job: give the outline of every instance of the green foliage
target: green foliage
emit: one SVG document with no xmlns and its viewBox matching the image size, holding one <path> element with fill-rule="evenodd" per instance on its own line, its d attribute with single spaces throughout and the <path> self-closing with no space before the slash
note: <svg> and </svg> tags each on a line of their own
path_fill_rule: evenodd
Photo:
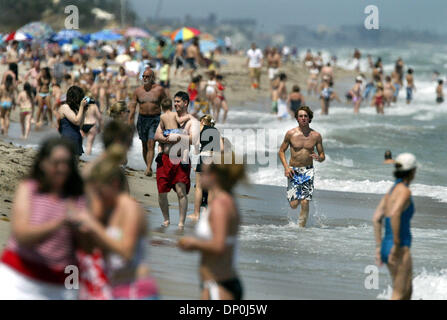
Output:
<svg viewBox="0 0 447 320">
<path fill-rule="evenodd" d="M 12 31 L 30 22 L 43 20 L 44 11 L 54 17 L 60 16 L 61 18 L 65 18 L 64 8 L 69 5 L 76 5 L 79 10 L 79 23 L 81 29 L 88 28 L 102 28 L 104 21 L 97 20 L 91 12 L 93 8 L 99 8 L 115 15 L 116 20 L 120 22 L 121 0 L 60 0 L 56 6 L 52 0 L 0 0 L 0 25 L 4 31 Z M 133 24 L 136 20 L 136 14 L 127 4 L 126 13 L 126 23 Z"/>
</svg>

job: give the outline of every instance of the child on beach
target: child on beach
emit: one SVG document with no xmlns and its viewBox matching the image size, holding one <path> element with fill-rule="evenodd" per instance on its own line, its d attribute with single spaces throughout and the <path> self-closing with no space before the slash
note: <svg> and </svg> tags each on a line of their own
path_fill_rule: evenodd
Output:
<svg viewBox="0 0 447 320">
<path fill-rule="evenodd" d="M 439 104 L 443 103 L 444 100 L 443 95 L 443 80 L 439 78 L 438 83 L 436 90 L 436 96 L 437 94 L 436 102 Z"/>
<path fill-rule="evenodd" d="M 27 81 L 24 85 L 23 91 L 18 95 L 18 103 L 20 107 L 20 121 L 22 133 L 22 139 L 26 139 L 28 138 L 31 126 L 31 119 L 33 115 L 34 111 L 34 96 L 33 91 L 30 84 Z"/>
<path fill-rule="evenodd" d="M 194 105 L 199 93 L 198 91 L 201 80 L 202 79 L 200 75 L 193 77 L 191 81 L 188 86 L 187 90 L 190 97 L 190 101 L 189 108 L 191 110 L 187 110 L 191 113 L 195 110 Z"/>
<path fill-rule="evenodd" d="M 385 98 L 384 93 L 383 86 L 379 85 L 378 87 L 377 85 L 377 90 L 371 102 L 371 106 L 375 106 L 378 114 L 384 114 L 384 102 Z"/>
<path fill-rule="evenodd" d="M 409 68 L 407 72 L 406 80 L 407 82 L 407 94 L 406 98 L 407 104 L 411 104 L 410 103 L 413 98 L 413 91 L 417 89 L 416 88 L 414 84 L 413 71 L 413 69 Z"/>
<path fill-rule="evenodd" d="M 161 105 L 163 113 L 160 117 L 160 127 L 163 132 L 163 135 L 168 138 L 169 141 L 178 142 L 182 139 L 180 135 L 184 132 L 183 131 L 182 127 L 189 121 L 192 116 L 188 114 L 180 118 L 177 113 L 172 111 L 172 100 L 168 98 L 162 101 Z M 188 163 L 189 151 L 186 147 L 182 154 L 182 163 Z M 162 147 L 159 143 L 159 154 L 163 153 L 162 152 Z"/>
</svg>

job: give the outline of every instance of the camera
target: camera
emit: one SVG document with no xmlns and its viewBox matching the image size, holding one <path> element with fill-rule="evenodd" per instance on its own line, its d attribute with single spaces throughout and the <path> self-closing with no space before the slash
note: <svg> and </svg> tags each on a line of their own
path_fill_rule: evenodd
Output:
<svg viewBox="0 0 447 320">
<path fill-rule="evenodd" d="M 97 102 L 92 98 L 87 96 L 83 98 L 86 100 L 87 104 L 87 106 L 90 104 L 94 104 Z"/>
</svg>

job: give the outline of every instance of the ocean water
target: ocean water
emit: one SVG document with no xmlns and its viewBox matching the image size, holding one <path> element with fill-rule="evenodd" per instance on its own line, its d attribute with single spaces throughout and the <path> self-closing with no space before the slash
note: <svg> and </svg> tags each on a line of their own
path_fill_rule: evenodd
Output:
<svg viewBox="0 0 447 320">
<path fill-rule="evenodd" d="M 405 91 L 401 90 L 398 103 L 385 108 L 385 116 L 376 115 L 375 109 L 363 102 L 359 115 L 354 115 L 352 106 L 345 103 L 332 102 L 329 116 L 319 116 L 319 101 L 309 98 L 309 105 L 316 111 L 311 127 L 322 134 L 326 157 L 326 162 L 316 164 L 315 191 L 308 228 L 302 229 L 297 226 L 298 211 L 289 208 L 285 195 L 286 180 L 277 152 L 286 131 L 298 125 L 291 119 L 280 121 L 268 112 L 270 108 L 268 101 L 247 107 L 230 106 L 227 124 L 216 127 L 241 150 L 246 159 L 256 160 L 247 166 L 251 186 L 241 186 L 237 193 L 243 196 L 238 199 L 243 219 L 240 234 L 239 270 L 246 290 L 246 298 L 257 299 L 388 299 L 391 294 L 389 274 L 385 266 L 378 268 L 379 288 L 365 288 L 366 268 L 373 265 L 375 247 L 371 218 L 380 198 L 393 184 L 392 167 L 382 164 L 384 151 L 389 148 L 395 156 L 402 152 L 413 152 L 421 163 L 411 188 L 415 198 L 416 214 L 412 222 L 413 242 L 412 250 L 414 271 L 413 279 L 414 299 L 447 299 L 447 171 L 447 102 L 441 105 L 435 103 L 435 83 L 432 79 L 432 70 L 438 70 L 444 79 L 447 71 L 447 55 L 444 47 L 422 46 L 405 48 L 391 48 L 368 50 L 360 48 L 365 59 L 361 64 L 362 71 L 367 72 L 366 54 L 371 53 L 374 59 L 382 57 L 385 73 L 390 73 L 398 56 L 404 58 L 405 66 L 414 68 L 416 89 L 411 105 L 405 104 Z M 150 247 L 150 261 L 156 277 L 167 283 L 173 282 L 173 293 L 166 293 L 166 298 L 179 299 L 198 296 L 197 255 L 180 252 L 175 246 L 178 236 L 173 227 L 162 233 L 156 228 L 161 222 L 160 208 L 149 208 L 152 212 L 149 217 L 153 241 L 161 244 Z M 129 156 L 129 166 L 141 170 L 145 168 L 141 155 L 141 144 L 136 135 Z M 340 67 L 353 68 L 350 49 L 339 49 L 330 52 L 323 50 L 323 57 L 329 57 L 333 52 L 337 55 Z M 34 134 L 27 143 L 12 139 L 16 143 L 32 147 L 48 132 Z M 342 99 L 353 82 L 336 83 L 335 88 Z M 93 157 L 102 151 L 98 138 L 93 149 Z M 194 226 L 188 221 L 184 234 L 192 234 Z M 178 216 L 174 202 L 171 212 L 174 225 Z M 17 124 L 12 124 L 11 135 L 17 136 L 19 128 Z"/>
</svg>

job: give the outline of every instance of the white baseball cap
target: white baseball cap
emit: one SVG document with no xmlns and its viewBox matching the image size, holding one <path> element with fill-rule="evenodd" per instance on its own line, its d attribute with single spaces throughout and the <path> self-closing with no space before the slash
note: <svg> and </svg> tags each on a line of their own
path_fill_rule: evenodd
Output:
<svg viewBox="0 0 447 320">
<path fill-rule="evenodd" d="M 408 171 L 417 168 L 418 164 L 414 155 L 410 153 L 403 153 L 398 155 L 395 161 L 396 167 L 396 171 Z"/>
</svg>

